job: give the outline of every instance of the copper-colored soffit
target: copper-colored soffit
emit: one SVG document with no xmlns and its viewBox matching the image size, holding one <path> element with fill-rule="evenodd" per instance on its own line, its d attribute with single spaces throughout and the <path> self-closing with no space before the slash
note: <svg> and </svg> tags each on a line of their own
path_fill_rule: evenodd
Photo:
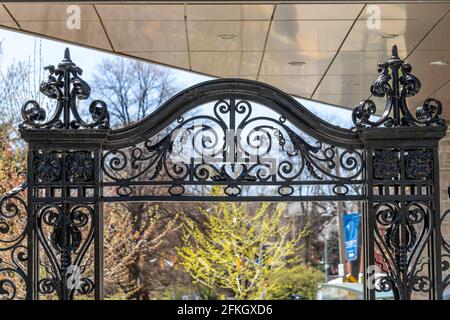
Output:
<svg viewBox="0 0 450 320">
<path fill-rule="evenodd" d="M 258 80 L 280 88 L 288 93 L 347 107 L 353 107 L 368 96 L 368 90 L 377 73 L 377 62 L 388 59 L 393 43 L 398 46 L 400 55 L 413 65 L 413 73 L 422 81 L 423 87 L 419 95 L 410 100 L 412 105 L 418 104 L 431 95 L 438 95 L 444 102 L 449 103 L 450 57 L 450 3 L 441 2 L 413 3 L 358 3 L 354 2 L 325 4 L 315 1 L 298 3 L 266 2 L 229 3 L 225 1 L 208 3 L 195 1 L 185 2 L 161 2 L 87 1 L 76 3 L 46 3 L 42 2 L 22 3 L 11 2 L 0 5 L 0 26 L 10 29 L 34 34 L 183 69 L 218 77 L 234 77 Z M 80 10 L 80 22 L 78 28 L 67 28 L 67 21 L 73 10 L 70 6 L 76 5 Z"/>
</svg>

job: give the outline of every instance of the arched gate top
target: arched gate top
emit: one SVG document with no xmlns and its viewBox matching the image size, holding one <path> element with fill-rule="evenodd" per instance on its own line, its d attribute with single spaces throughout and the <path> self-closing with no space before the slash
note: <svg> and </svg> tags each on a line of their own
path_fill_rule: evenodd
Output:
<svg viewBox="0 0 450 320">
<path fill-rule="evenodd" d="M 309 111 L 300 103 L 289 95 L 274 87 L 257 81 L 240 79 L 218 79 L 204 82 L 182 91 L 170 99 L 146 118 L 129 126 L 115 130 L 112 130 L 105 145 L 106 150 L 126 147 L 141 142 L 154 136 L 163 130 L 179 117 L 185 113 L 205 103 L 229 98 L 242 99 L 258 103 L 273 110 L 284 117 L 297 127 L 318 140 L 334 145 L 355 148 L 361 147 L 361 143 L 356 132 L 333 125 L 321 119 Z"/>
</svg>

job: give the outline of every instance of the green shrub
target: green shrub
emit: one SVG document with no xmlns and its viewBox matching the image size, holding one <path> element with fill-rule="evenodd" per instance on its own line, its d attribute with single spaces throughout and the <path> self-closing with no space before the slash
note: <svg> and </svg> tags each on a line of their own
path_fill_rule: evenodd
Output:
<svg viewBox="0 0 450 320">
<path fill-rule="evenodd" d="M 315 299 L 319 283 L 323 281 L 324 277 L 322 272 L 312 267 L 304 265 L 299 265 L 289 268 L 280 269 L 276 272 L 268 279 L 266 297 L 268 299 L 291 299 L 291 295 L 296 294 L 300 294 L 306 299 L 310 300 Z"/>
</svg>

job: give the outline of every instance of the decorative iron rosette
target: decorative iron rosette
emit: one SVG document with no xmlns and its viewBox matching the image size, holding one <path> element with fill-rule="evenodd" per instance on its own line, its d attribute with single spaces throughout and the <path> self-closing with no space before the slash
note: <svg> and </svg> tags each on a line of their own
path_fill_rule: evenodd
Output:
<svg viewBox="0 0 450 320">
<path fill-rule="evenodd" d="M 382 126 L 386 127 L 409 126 L 427 126 L 432 125 L 441 126 L 445 125 L 445 120 L 441 118 L 442 110 L 442 104 L 438 100 L 430 98 L 425 101 L 422 106 L 418 107 L 414 115 L 409 109 L 406 102 L 406 98 L 416 95 L 420 91 L 421 83 L 418 78 L 411 74 L 412 66 L 399 58 L 397 47 L 394 45 L 392 49 L 392 55 L 391 59 L 378 65 L 379 76 L 374 82 L 370 90 L 373 96 L 378 97 L 386 97 L 385 110 L 378 120 L 370 120 L 371 116 L 375 114 L 377 109 L 374 101 L 370 99 L 362 101 L 353 111 L 352 118 L 354 124 L 358 127 L 378 127 Z"/>
<path fill-rule="evenodd" d="M 65 129 L 92 128 L 105 129 L 109 128 L 109 114 L 106 103 L 100 100 L 95 100 L 91 102 L 88 110 L 92 118 L 92 122 L 87 122 L 82 119 L 78 111 L 77 100 L 85 100 L 89 98 L 91 93 L 91 87 L 80 77 L 82 74 L 82 69 L 77 66 L 71 61 L 69 49 L 66 47 L 64 58 L 56 67 L 52 65 L 43 68 L 49 71 L 48 78 L 40 84 L 40 92 L 51 99 L 55 99 L 57 103 L 54 113 L 48 117 L 46 110 L 40 106 L 38 102 L 34 100 L 27 101 L 22 107 L 22 115 L 23 121 L 20 126 L 21 129 Z"/>
</svg>

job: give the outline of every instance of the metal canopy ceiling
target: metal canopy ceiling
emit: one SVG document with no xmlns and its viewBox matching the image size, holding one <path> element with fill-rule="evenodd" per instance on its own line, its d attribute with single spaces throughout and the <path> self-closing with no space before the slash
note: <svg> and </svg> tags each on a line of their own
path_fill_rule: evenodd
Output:
<svg viewBox="0 0 450 320">
<path fill-rule="evenodd" d="M 397 44 L 400 55 L 413 65 L 413 72 L 422 82 L 422 89 L 418 96 L 409 99 L 410 105 L 417 105 L 431 95 L 440 98 L 445 105 L 450 105 L 450 66 L 432 62 L 450 62 L 450 3 L 380 3 L 381 20 L 380 29 L 369 28 L 367 20 L 371 14 L 368 10 L 371 4 L 357 3 L 250 3 L 163 3 L 117 2 L 79 2 L 81 10 L 81 29 L 67 29 L 67 5 L 77 3 L 4 3 L 0 8 L 0 26 L 52 38 L 218 77 L 234 77 L 258 80 L 280 88 L 288 93 L 342 106 L 353 107 L 368 96 L 368 90 L 377 73 L 377 63 L 389 58 L 392 45 Z"/>
</svg>

